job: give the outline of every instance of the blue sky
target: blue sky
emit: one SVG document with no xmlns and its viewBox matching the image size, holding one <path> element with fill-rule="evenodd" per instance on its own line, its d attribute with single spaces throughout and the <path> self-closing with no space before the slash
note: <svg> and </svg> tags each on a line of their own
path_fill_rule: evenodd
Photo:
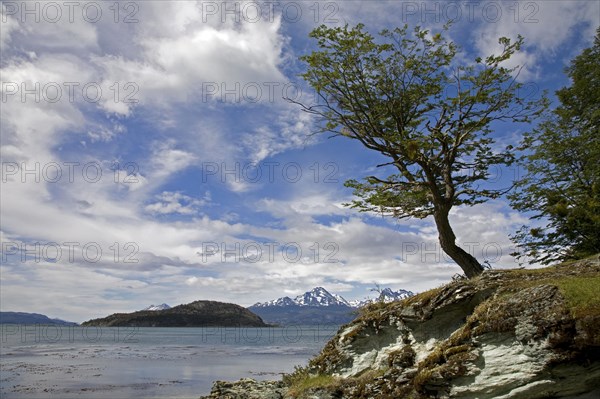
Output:
<svg viewBox="0 0 600 399">
<path fill-rule="evenodd" d="M 591 43 L 600 19 L 600 4 L 593 1 L 484 2 L 331 1 L 309 2 L 122 1 L 116 9 L 113 2 L 77 2 L 68 7 L 60 2 L 2 2 L 1 47 L 2 101 L 1 140 L 2 172 L 0 238 L 2 242 L 0 301 L 3 310 L 36 312 L 78 321 L 164 302 L 174 305 L 200 299 L 213 299 L 247 305 L 286 295 L 293 296 L 320 285 L 351 300 L 366 297 L 375 284 L 418 291 L 440 285 L 461 270 L 446 260 L 437 246 L 437 235 L 431 219 L 399 221 L 357 213 L 343 206 L 353 193 L 342 185 L 345 180 L 371 174 L 383 158 L 346 139 L 311 135 L 316 129 L 312 118 L 281 98 L 286 95 L 310 98 L 311 92 L 298 76 L 303 67 L 297 57 L 314 49 L 307 33 L 320 24 L 337 25 L 363 23 L 372 33 L 407 23 L 437 30 L 451 18 L 458 17 L 449 34 L 462 48 L 459 58 L 467 60 L 497 52 L 497 37 L 523 35 L 527 45 L 510 63 L 525 66 L 519 79 L 537 90 L 553 91 L 569 83 L 562 70 L 570 60 Z M 496 267 L 515 267 L 508 236 L 528 219 L 511 210 L 504 199 L 466 209 L 455 209 L 451 218 L 459 239 L 478 259 L 490 261 Z M 494 135 L 503 143 L 516 143 L 529 126 L 499 125 Z M 505 184 L 515 170 L 502 170 L 497 184 Z"/>
</svg>

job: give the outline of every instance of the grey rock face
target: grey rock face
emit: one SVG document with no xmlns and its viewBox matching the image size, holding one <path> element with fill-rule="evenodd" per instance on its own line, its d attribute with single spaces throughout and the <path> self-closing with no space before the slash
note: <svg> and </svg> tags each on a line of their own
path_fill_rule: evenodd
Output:
<svg viewBox="0 0 600 399">
<path fill-rule="evenodd" d="M 318 356 L 311 360 L 307 369 L 300 370 L 287 381 L 306 381 L 317 375 L 325 375 L 323 386 L 313 386 L 298 393 L 298 385 L 288 389 L 280 383 L 259 383 L 243 380 L 233 385 L 241 390 L 231 391 L 232 385 L 216 385 L 209 398 L 289 398 L 287 392 L 294 393 L 294 399 L 362 398 L 511 399 L 538 399 L 557 398 L 588 399 L 600 397 L 600 315 L 596 285 L 600 278 L 600 257 L 539 270 L 489 271 L 474 279 L 457 281 L 399 302 L 373 304 L 363 309 L 357 319 L 340 329 Z"/>
<path fill-rule="evenodd" d="M 540 271 L 489 271 L 476 279 L 458 281 L 399 303 L 367 308 L 357 320 L 342 328 L 328 344 L 321 355 L 311 362 L 312 371 L 341 377 L 349 388 L 345 390 L 347 398 L 390 397 L 508 399 L 583 398 L 598 390 L 600 383 L 600 318 L 595 311 L 585 316 L 574 316 L 572 306 L 559 288 L 563 284 L 571 284 L 582 278 L 598 278 L 600 274 L 600 261 L 594 258 L 567 266 Z M 361 381 L 363 388 L 352 389 L 353 381 L 359 381 L 365 373 L 384 370 L 383 376 L 368 383 Z"/>
</svg>

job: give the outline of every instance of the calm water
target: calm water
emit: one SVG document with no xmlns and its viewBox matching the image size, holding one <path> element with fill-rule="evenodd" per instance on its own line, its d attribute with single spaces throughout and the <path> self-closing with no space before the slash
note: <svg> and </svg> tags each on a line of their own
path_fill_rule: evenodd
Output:
<svg viewBox="0 0 600 399">
<path fill-rule="evenodd" d="M 278 379 L 281 372 L 291 372 L 295 365 L 305 365 L 337 331 L 338 326 L 292 326 L 280 328 L 129 328 L 44 326 L 38 325 L 5 325 L 0 325 L 0 398 L 7 398 L 194 398 L 209 393 L 213 380 L 236 380 L 243 377 L 259 379 Z"/>
</svg>

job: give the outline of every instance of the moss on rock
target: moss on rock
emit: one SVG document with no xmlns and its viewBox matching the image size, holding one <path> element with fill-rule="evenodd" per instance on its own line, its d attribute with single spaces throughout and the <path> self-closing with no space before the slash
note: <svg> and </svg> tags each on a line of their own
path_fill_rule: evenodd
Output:
<svg viewBox="0 0 600 399">
<path fill-rule="evenodd" d="M 600 369 L 600 290 L 600 258 L 596 256 L 584 260 L 541 269 L 497 270 L 487 271 L 477 278 L 456 281 L 399 302 L 386 304 L 378 303 L 364 308 L 355 321 L 341 328 L 338 333 L 310 363 L 310 369 L 317 373 L 326 373 L 335 379 L 335 387 L 330 385 L 330 397 L 353 398 L 413 398 L 476 397 L 468 389 L 494 392 L 513 393 L 510 397 L 534 398 L 527 384 L 549 383 L 557 366 L 562 370 L 576 364 L 587 364 L 590 370 Z M 511 353 L 535 364 L 532 369 L 540 372 L 519 375 L 517 365 L 510 369 L 511 356 L 505 358 L 508 374 L 505 382 L 497 377 L 487 388 L 481 376 L 486 375 L 486 357 L 502 352 L 502 345 L 510 345 Z M 356 363 L 367 351 L 372 351 L 372 365 L 356 368 Z M 586 382 L 575 382 L 570 392 L 585 390 Z M 488 358 L 496 367 L 502 367 L 502 360 Z M 494 394 L 478 393 L 479 398 L 492 398 Z M 557 397 L 565 397 L 558 388 L 552 393 Z M 564 373 L 572 378 L 577 373 Z M 345 378 L 338 377 L 346 373 L 350 375 Z M 593 371 L 588 378 L 596 378 Z M 384 355 L 384 362 L 378 361 Z"/>
</svg>

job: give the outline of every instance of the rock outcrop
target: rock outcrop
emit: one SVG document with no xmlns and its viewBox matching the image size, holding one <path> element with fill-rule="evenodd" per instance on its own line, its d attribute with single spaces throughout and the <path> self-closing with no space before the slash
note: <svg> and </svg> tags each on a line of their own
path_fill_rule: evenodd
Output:
<svg viewBox="0 0 600 399">
<path fill-rule="evenodd" d="M 200 399 L 236 399 L 240 398 L 249 399 L 283 399 L 287 390 L 282 381 L 258 381 L 249 378 L 245 378 L 235 382 L 219 381 L 215 381 L 210 394 Z"/>
<path fill-rule="evenodd" d="M 600 257 L 596 257 L 542 269 L 491 270 L 474 279 L 462 279 L 402 301 L 386 304 L 374 304 L 364 309 L 356 320 L 343 327 L 308 366 L 284 378 L 287 388 L 283 398 L 434 398 L 523 399 L 600 397 Z"/>
</svg>

